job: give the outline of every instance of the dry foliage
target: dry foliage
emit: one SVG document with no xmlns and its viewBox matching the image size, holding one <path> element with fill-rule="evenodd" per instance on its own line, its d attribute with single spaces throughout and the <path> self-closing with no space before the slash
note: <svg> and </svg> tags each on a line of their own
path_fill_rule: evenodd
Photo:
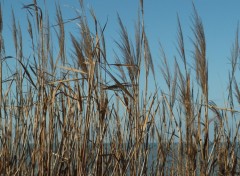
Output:
<svg viewBox="0 0 240 176">
<path fill-rule="evenodd" d="M 64 22 L 60 6 L 56 6 L 56 14 L 57 24 L 49 24 L 48 16 L 34 0 L 32 4 L 25 5 L 23 9 L 27 11 L 28 33 L 23 36 L 30 38 L 32 54 L 29 58 L 24 53 L 21 28 L 12 10 L 12 32 L 15 51 L 14 55 L 6 55 L 2 30 L 5 26 L 2 17 L 3 10 L 0 6 L 0 81 L 0 101 L 1 105 L 0 118 L 0 175 L 181 175 L 240 175 L 239 146 L 239 122 L 234 118 L 239 112 L 235 110 L 235 104 L 240 103 L 240 92 L 235 75 L 239 57 L 238 30 L 235 44 L 232 51 L 232 70 L 229 75 L 229 107 L 221 108 L 208 99 L 208 66 L 206 56 L 206 45 L 203 24 L 194 6 L 193 19 L 193 47 L 194 69 L 188 64 L 191 58 L 187 58 L 184 43 L 184 37 L 180 21 L 178 17 L 178 50 L 180 59 L 176 58 L 174 66 L 169 66 L 168 59 L 161 45 L 161 66 L 160 70 L 167 86 L 167 91 L 159 88 L 155 74 L 160 74 L 155 69 L 144 25 L 144 13 L 143 0 L 140 0 L 140 10 L 135 32 L 135 42 L 132 42 L 125 26 L 118 15 L 121 41 L 115 41 L 119 51 L 115 53 L 116 59 L 114 63 L 107 56 L 105 45 L 104 33 L 107 23 L 102 27 L 98 22 L 93 10 L 89 11 L 96 27 L 90 30 L 82 1 L 80 1 L 80 8 L 83 14 Z M 79 24 L 79 34 L 70 33 L 70 41 L 72 45 L 70 51 L 66 46 L 67 39 L 65 25 L 73 21 Z M 155 92 L 151 92 L 148 85 L 148 77 L 153 76 Z M 214 128 L 214 139 L 210 142 L 209 136 L 210 126 Z M 16 68 L 12 71 L 8 66 L 9 62 L 16 62 Z M 229 129 L 231 121 L 236 123 Z M 52 36 L 56 37 L 56 41 L 52 42 Z M 57 53 L 52 48 L 58 48 Z M 145 85 L 141 84 L 144 79 Z M 143 64 L 145 69 L 141 70 Z"/>
</svg>

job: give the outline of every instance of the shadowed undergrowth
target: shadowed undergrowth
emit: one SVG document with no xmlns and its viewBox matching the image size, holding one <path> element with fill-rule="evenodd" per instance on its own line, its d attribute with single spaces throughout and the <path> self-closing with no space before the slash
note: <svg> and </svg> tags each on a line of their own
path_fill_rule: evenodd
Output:
<svg viewBox="0 0 240 176">
<path fill-rule="evenodd" d="M 27 15 L 28 26 L 21 26 L 12 10 L 12 26 L 13 46 L 4 46 L 4 39 L 7 40 L 7 36 L 3 36 L 2 32 L 5 22 L 2 17 L 3 9 L 0 13 L 0 54 L 1 60 L 0 71 L 1 110 L 0 129 L 0 173 L 4 175 L 147 175 L 235 175 L 240 174 L 239 147 L 239 121 L 236 117 L 239 113 L 236 108 L 240 102 L 240 92 L 236 75 L 239 57 L 238 28 L 231 58 L 232 69 L 229 73 L 228 102 L 225 107 L 218 107 L 213 101 L 209 100 L 208 68 L 206 44 L 203 25 L 201 19 L 193 5 L 192 27 L 193 35 L 192 41 L 193 49 L 193 58 L 189 58 L 186 54 L 184 37 L 179 17 L 177 33 L 178 57 L 174 59 L 174 65 L 169 65 L 169 61 L 161 45 L 160 69 L 156 71 L 155 62 L 152 57 L 144 25 L 144 14 L 143 1 L 140 0 L 139 16 L 135 26 L 135 39 L 131 39 L 124 24 L 118 15 L 120 40 L 115 40 L 115 61 L 108 57 L 104 36 L 105 28 L 109 27 L 107 23 L 102 26 L 98 21 L 92 9 L 87 16 L 82 1 L 80 1 L 80 14 L 75 18 L 64 21 L 60 6 L 56 6 L 56 24 L 50 24 L 47 12 L 43 11 L 44 7 L 39 7 L 36 0 L 32 4 L 24 5 Z M 78 33 L 70 33 L 70 37 L 65 37 L 69 34 L 65 26 L 73 21 L 78 23 Z M 15 53 L 9 55 L 4 51 L 10 47 L 14 48 Z M 22 37 L 30 39 L 31 46 L 26 46 Z M 90 29 L 88 19 L 93 21 L 95 26 Z M 160 74 L 165 82 L 158 85 Z M 16 64 L 13 70 L 8 66 L 12 63 Z M 22 29 L 29 31 L 23 35 Z M 71 43 L 71 47 L 67 47 L 65 43 Z M 211 141 L 209 132 L 213 133 Z"/>
</svg>

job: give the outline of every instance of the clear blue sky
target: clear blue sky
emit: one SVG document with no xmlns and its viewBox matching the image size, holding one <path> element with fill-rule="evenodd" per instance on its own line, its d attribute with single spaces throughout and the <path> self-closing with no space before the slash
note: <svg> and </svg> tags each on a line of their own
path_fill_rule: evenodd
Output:
<svg viewBox="0 0 240 176">
<path fill-rule="evenodd" d="M 237 25 L 240 18 L 239 12 L 240 8 L 240 1 L 234 1 L 214 0 L 210 1 L 204 0 L 198 0 L 193 2 L 197 10 L 202 19 L 204 25 L 207 44 L 207 56 L 209 63 L 209 76 L 210 98 L 218 102 L 223 102 L 223 94 L 226 96 L 228 72 L 231 68 L 229 59 L 231 55 L 230 50 L 235 39 L 235 34 Z M 159 42 L 161 42 L 171 63 L 174 56 L 179 56 L 176 50 L 177 22 L 177 13 L 179 16 L 182 24 L 188 57 L 192 61 L 191 52 L 192 46 L 189 38 L 192 37 L 191 26 L 191 17 L 193 10 L 192 5 L 192 1 L 188 0 L 181 1 L 169 0 L 165 1 L 161 0 L 145 0 L 144 6 L 145 12 L 145 23 L 147 35 L 149 40 L 153 58 L 158 64 L 160 59 Z M 119 27 L 117 23 L 117 14 L 118 12 L 133 40 L 134 23 L 137 21 L 138 0 L 85 0 L 86 8 L 93 7 L 99 20 L 102 25 L 109 19 L 105 33 L 108 49 L 108 58 L 110 63 L 113 55 L 112 49 L 117 48 L 113 41 L 119 39 Z M 26 23 L 26 11 L 22 9 L 22 4 L 31 4 L 32 0 L 2 0 L 4 24 L 4 32 L 6 48 L 7 55 L 11 55 L 13 51 L 11 28 L 11 7 L 13 7 L 17 19 L 21 23 L 23 34 L 27 32 Z M 62 8 L 64 19 L 72 18 L 76 16 L 75 10 L 79 9 L 78 0 L 58 0 Z M 55 8 L 55 4 L 54 0 L 38 0 L 40 8 L 46 1 L 52 24 L 55 24 L 56 18 L 54 15 Z M 78 30 L 76 24 L 67 24 L 67 28 L 73 32 Z M 155 70 L 159 72 L 157 63 Z"/>
</svg>

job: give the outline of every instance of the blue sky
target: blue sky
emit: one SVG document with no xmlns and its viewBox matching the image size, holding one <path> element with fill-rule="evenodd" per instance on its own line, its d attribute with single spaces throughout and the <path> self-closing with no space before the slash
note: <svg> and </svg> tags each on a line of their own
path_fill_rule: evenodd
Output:
<svg viewBox="0 0 240 176">
<path fill-rule="evenodd" d="M 209 64 L 209 84 L 210 98 L 218 103 L 223 104 L 223 94 L 226 99 L 228 76 L 228 72 L 231 67 L 229 59 L 231 55 L 230 51 L 235 38 L 236 29 L 240 16 L 239 9 L 240 5 L 240 1 L 233 1 L 229 2 L 221 0 L 203 1 L 198 0 L 193 2 L 204 24 L 207 44 L 207 56 Z M 177 13 L 181 21 L 186 44 L 186 47 L 189 61 L 192 61 L 191 52 L 192 47 L 190 39 L 192 36 L 191 25 L 192 27 L 191 16 L 193 12 L 192 1 L 188 0 L 183 1 L 165 0 L 145 1 L 144 5 L 145 13 L 145 22 L 146 32 L 148 37 L 153 58 L 156 64 L 156 70 L 159 74 L 160 55 L 159 44 L 161 42 L 168 57 L 170 64 L 175 56 L 179 57 L 176 49 L 177 39 Z M 117 21 L 117 14 L 118 12 L 130 35 L 133 40 L 134 24 L 137 20 L 138 0 L 89 0 L 85 0 L 85 4 L 86 8 L 93 8 L 99 21 L 103 25 L 109 19 L 105 33 L 108 51 L 108 58 L 110 63 L 113 56 L 112 49 L 117 49 L 113 41 L 119 39 L 119 27 Z M 22 4 L 31 4 L 32 0 L 2 0 L 4 24 L 4 28 L 5 42 L 7 55 L 13 54 L 11 36 L 11 7 L 13 8 L 17 19 L 21 23 L 23 34 L 27 32 L 26 23 L 26 11 L 22 9 Z M 72 18 L 76 16 L 75 11 L 79 9 L 78 0 L 59 0 L 63 12 L 64 19 Z M 54 16 L 55 4 L 53 0 L 39 0 L 39 6 L 43 7 L 44 1 L 47 5 L 52 24 L 56 23 L 56 17 Z M 77 32 L 77 27 L 75 23 L 65 25 L 72 32 Z M 29 39 L 23 37 L 25 41 Z"/>
</svg>

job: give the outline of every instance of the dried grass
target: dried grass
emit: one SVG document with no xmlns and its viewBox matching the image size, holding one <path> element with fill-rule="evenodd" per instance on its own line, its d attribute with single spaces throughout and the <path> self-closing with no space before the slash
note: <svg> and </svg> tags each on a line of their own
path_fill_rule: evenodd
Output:
<svg viewBox="0 0 240 176">
<path fill-rule="evenodd" d="M 208 100 L 208 66 L 206 56 L 206 44 L 203 25 L 195 7 L 193 17 L 193 39 L 195 68 L 189 67 L 184 44 L 184 37 L 179 16 L 178 20 L 178 36 L 177 41 L 180 60 L 176 58 L 174 67 L 169 66 L 168 59 L 161 45 L 161 52 L 162 66 L 160 70 L 167 86 L 167 92 L 157 87 L 157 72 L 154 68 L 151 52 L 144 25 L 144 5 L 142 0 L 140 2 L 139 18 L 135 30 L 135 43 L 132 43 L 125 26 L 118 15 L 121 41 L 116 41 L 119 52 L 115 52 L 116 58 L 115 64 L 107 56 L 104 35 L 106 23 L 102 29 L 92 9 L 90 13 L 95 25 L 94 29 L 90 29 L 86 17 L 77 17 L 64 22 L 60 6 L 56 7 L 56 13 L 57 24 L 51 25 L 36 0 L 31 3 L 23 7 L 32 18 L 27 17 L 28 24 L 27 28 L 33 54 L 30 58 L 26 58 L 23 48 L 21 28 L 12 9 L 12 27 L 15 52 L 12 56 L 6 55 L 2 33 L 4 25 L 2 6 L 0 6 L 0 78 L 0 101 L 1 105 L 0 118 L 0 174 L 5 175 L 171 175 L 240 175 L 239 160 L 239 121 L 230 128 L 230 118 L 237 122 L 235 118 L 239 112 L 235 108 L 240 101 L 240 92 L 235 74 L 239 57 L 238 30 L 236 36 L 236 40 L 232 54 L 232 69 L 229 79 L 229 107 L 219 107 L 212 101 Z M 66 38 L 65 24 L 78 20 L 80 36 L 70 33 L 72 44 L 71 57 L 66 47 Z M 16 60 L 16 67 L 14 71 L 8 70 L 12 75 L 3 75 L 3 65 Z M 148 84 L 148 77 L 153 75 L 156 90 L 150 93 Z M 211 122 L 214 122 L 214 140 L 210 142 L 209 135 Z M 53 42 L 50 37 L 56 35 L 58 43 Z M 52 47 L 59 47 L 55 57 Z M 140 75 L 144 75 L 145 85 L 141 83 Z M 84 12 L 83 1 L 80 1 L 80 9 Z M 51 33 L 51 28 L 55 28 L 55 33 Z M 69 63 L 69 57 L 74 61 Z M 140 69 L 143 64 L 145 70 Z M 193 68 L 195 74 L 190 73 Z M 198 85 L 193 83 L 197 79 Z"/>
</svg>

